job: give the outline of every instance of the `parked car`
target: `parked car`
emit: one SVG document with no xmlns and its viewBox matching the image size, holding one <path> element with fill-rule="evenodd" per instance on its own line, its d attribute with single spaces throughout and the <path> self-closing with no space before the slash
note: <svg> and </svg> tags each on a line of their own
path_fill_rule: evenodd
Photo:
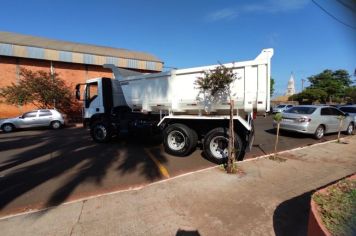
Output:
<svg viewBox="0 0 356 236">
<path fill-rule="evenodd" d="M 35 110 L 27 112 L 20 116 L 19 117 L 4 119 L 0 121 L 0 128 L 5 132 L 11 132 L 19 128 L 47 127 L 47 126 L 53 129 L 58 129 L 62 127 L 65 123 L 64 115 L 56 110 L 52 109 L 42 109 L 38 110 Z"/>
<path fill-rule="evenodd" d="M 345 113 L 348 113 L 352 118 L 353 116 L 355 127 L 356 129 L 356 105 L 342 105 L 344 106 L 340 106 L 339 109 Z"/>
<path fill-rule="evenodd" d="M 282 115 L 282 120 L 280 123 L 280 130 L 292 131 L 301 133 L 312 134 L 316 139 L 320 139 L 327 133 L 338 132 L 340 122 L 339 117 L 341 116 L 345 116 L 341 130 L 342 131 L 349 135 L 354 134 L 355 122 L 353 117 L 348 114 L 343 112 L 337 108 L 329 106 L 308 105 L 296 106 L 283 112 Z M 274 120 L 273 126 L 276 128 L 277 124 Z"/>
<path fill-rule="evenodd" d="M 288 109 L 293 107 L 293 105 L 289 104 L 281 104 L 273 108 L 272 112 L 273 114 L 278 113 L 280 113 Z"/>
</svg>

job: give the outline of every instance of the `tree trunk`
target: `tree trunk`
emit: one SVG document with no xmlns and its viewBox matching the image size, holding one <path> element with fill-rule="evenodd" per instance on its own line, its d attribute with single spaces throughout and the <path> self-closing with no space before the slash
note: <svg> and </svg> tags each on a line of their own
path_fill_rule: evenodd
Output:
<svg viewBox="0 0 356 236">
<path fill-rule="evenodd" d="M 276 138 L 274 150 L 274 157 L 276 157 L 277 153 L 277 148 L 279 136 L 279 132 L 280 124 L 278 121 L 277 124 Z"/>
<path fill-rule="evenodd" d="M 340 135 L 343 122 L 343 119 L 340 119 L 338 131 L 338 135 L 337 140 L 339 144 L 340 142 Z"/>
<path fill-rule="evenodd" d="M 232 100 L 230 100 L 230 113 L 229 134 L 229 138 L 228 153 L 229 151 L 227 166 L 227 173 L 233 173 L 233 166 L 235 159 L 235 155 L 234 138 L 234 124 L 233 119 L 234 101 Z"/>
</svg>

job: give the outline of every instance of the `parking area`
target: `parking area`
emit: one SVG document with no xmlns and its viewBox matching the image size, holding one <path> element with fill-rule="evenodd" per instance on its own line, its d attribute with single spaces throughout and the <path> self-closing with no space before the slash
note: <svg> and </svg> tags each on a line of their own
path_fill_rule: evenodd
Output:
<svg viewBox="0 0 356 236">
<path fill-rule="evenodd" d="M 122 189 L 129 189 L 159 180 L 216 165 L 203 158 L 202 151 L 198 150 L 186 157 L 177 157 L 166 154 L 158 140 L 145 141 L 134 139 L 125 140 L 117 139 L 108 144 L 97 144 L 92 141 L 87 131 L 82 128 L 71 127 L 59 130 L 50 130 L 44 129 L 20 131 L 9 133 L 0 133 L 0 216 L 32 209 L 57 205 L 70 200 Z M 275 134 L 272 128 L 272 117 L 258 117 L 255 124 L 256 132 L 255 143 L 251 152 L 246 154 L 245 159 L 257 157 L 272 152 L 274 147 Z M 283 133 L 280 139 L 279 150 L 286 150 L 328 140 L 335 139 L 337 135 L 328 135 L 322 140 L 315 140 L 311 137 L 300 134 L 288 133 Z"/>
</svg>

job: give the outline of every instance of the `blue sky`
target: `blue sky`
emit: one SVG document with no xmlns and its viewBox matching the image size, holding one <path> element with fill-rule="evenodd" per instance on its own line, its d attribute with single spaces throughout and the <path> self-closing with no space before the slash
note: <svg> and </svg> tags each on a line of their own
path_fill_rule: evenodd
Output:
<svg viewBox="0 0 356 236">
<path fill-rule="evenodd" d="M 274 47 L 275 53 L 272 62 L 272 75 L 276 81 L 276 94 L 284 94 L 291 71 L 295 74 L 297 90 L 301 90 L 301 79 L 318 73 L 325 69 L 346 69 L 352 74 L 356 68 L 356 30 L 341 24 L 321 10 L 310 0 L 268 0 L 264 1 L 200 0 L 132 0 L 128 1 L 92 0 L 63 1 L 31 0 L 2 1 L 0 12 L 0 30 L 70 41 L 122 48 L 152 53 L 164 61 L 167 67 L 183 68 L 211 64 L 252 59 L 264 48 Z M 355 14 L 335 0 L 314 0 L 339 20 L 356 28 Z M 353 0 L 339 0 L 350 4 Z"/>
</svg>

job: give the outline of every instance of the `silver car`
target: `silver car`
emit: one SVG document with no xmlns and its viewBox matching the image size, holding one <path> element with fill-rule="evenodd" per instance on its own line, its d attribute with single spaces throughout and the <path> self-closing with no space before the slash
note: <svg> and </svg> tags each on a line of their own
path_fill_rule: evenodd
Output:
<svg viewBox="0 0 356 236">
<path fill-rule="evenodd" d="M 289 104 L 281 104 L 277 106 L 272 109 L 272 113 L 280 113 L 293 107 L 293 105 Z"/>
<path fill-rule="evenodd" d="M 16 129 L 19 128 L 46 127 L 47 126 L 53 129 L 58 129 L 62 127 L 65 123 L 64 117 L 61 113 L 56 110 L 52 109 L 41 109 L 39 110 L 35 110 L 28 112 L 24 113 L 22 116 L 0 120 L 0 128 L 5 132 L 11 132 Z"/>
<path fill-rule="evenodd" d="M 280 129 L 283 130 L 298 132 L 300 133 L 313 134 L 316 139 L 320 139 L 327 133 L 338 132 L 340 121 L 340 116 L 345 116 L 341 130 L 342 131 L 349 135 L 353 134 L 355 126 L 355 122 L 349 114 L 345 113 L 334 107 L 328 106 L 307 105 L 303 106 L 296 106 L 287 110 L 282 113 L 282 120 L 280 123 Z M 273 126 L 277 128 L 277 124 L 274 120 Z"/>
</svg>

